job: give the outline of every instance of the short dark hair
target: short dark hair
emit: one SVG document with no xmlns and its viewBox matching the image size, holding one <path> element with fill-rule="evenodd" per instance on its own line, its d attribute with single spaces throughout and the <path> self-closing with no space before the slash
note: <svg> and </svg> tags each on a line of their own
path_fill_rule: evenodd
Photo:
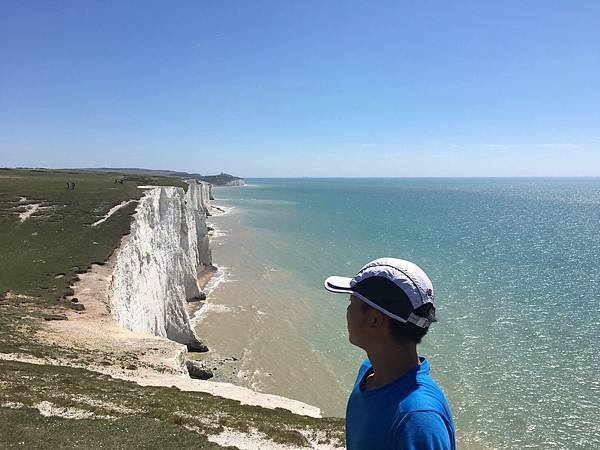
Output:
<svg viewBox="0 0 600 450">
<path fill-rule="evenodd" d="M 396 342 L 401 343 L 408 341 L 406 340 L 419 344 L 430 328 L 421 328 L 409 322 L 403 323 L 390 318 L 389 323 L 389 330 L 392 337 Z M 414 315 L 428 319 L 432 323 L 437 321 L 435 314 L 435 308 L 432 303 L 427 303 L 414 310 Z M 368 310 L 371 306 L 363 302 L 362 305 L 363 311 Z"/>
</svg>

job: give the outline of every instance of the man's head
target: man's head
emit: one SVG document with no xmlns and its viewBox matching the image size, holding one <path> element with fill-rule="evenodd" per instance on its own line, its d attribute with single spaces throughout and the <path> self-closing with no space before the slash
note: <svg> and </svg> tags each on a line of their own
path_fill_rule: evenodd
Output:
<svg viewBox="0 0 600 450">
<path fill-rule="evenodd" d="M 352 278 L 333 276 L 325 280 L 325 288 L 332 292 L 350 294 L 350 304 L 347 311 L 349 338 L 353 344 L 363 348 L 370 342 L 379 342 L 387 340 L 393 343 L 417 345 L 428 330 L 429 326 L 435 319 L 435 309 L 433 305 L 433 286 L 424 271 L 411 262 L 393 258 L 380 258 L 367 264 Z"/>
</svg>

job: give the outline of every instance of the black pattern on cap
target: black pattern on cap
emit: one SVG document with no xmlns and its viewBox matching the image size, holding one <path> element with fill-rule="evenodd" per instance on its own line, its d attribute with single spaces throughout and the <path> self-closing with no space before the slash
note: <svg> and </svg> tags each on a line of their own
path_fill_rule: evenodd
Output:
<svg viewBox="0 0 600 450">
<path fill-rule="evenodd" d="M 409 298 L 403 290 L 392 281 L 387 278 L 379 276 L 372 276 L 357 283 L 352 287 L 352 291 L 356 292 L 391 313 L 407 320 L 410 314 L 413 312 L 414 308 Z"/>
</svg>

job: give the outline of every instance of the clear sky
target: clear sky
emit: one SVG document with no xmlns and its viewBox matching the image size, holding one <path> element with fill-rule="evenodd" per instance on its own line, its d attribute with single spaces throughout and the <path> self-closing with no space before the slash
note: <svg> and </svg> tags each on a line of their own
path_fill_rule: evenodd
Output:
<svg viewBox="0 0 600 450">
<path fill-rule="evenodd" d="M 45 1 L 0 0 L 0 166 L 69 167 L 139 167 L 215 173 L 223 171 L 242 176 L 600 176 L 600 1 L 586 1 L 426 1 L 281 1 L 149 1 Z"/>
</svg>

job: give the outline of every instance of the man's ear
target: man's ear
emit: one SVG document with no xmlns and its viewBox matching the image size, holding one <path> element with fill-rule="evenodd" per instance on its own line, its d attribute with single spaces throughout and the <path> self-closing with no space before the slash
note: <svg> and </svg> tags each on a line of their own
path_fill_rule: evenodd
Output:
<svg viewBox="0 0 600 450">
<path fill-rule="evenodd" d="M 376 328 L 387 327 L 387 323 L 388 319 L 384 314 L 374 308 L 369 308 L 368 313 L 367 319 L 367 323 L 369 327 Z"/>
</svg>

